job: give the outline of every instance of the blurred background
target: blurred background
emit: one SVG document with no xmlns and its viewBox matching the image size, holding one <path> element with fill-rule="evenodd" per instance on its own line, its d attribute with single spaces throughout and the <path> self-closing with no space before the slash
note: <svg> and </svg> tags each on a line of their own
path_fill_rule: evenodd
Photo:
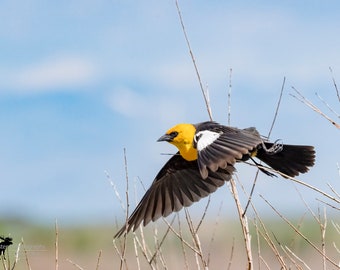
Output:
<svg viewBox="0 0 340 270">
<path fill-rule="evenodd" d="M 1 182 L 0 213 L 1 219 L 21 220 L 53 227 L 55 220 L 66 226 L 102 224 L 113 226 L 124 223 L 124 213 L 112 187 L 113 182 L 124 201 L 126 184 L 124 153 L 126 148 L 127 168 L 133 202 L 143 195 L 140 180 L 147 188 L 169 156 L 161 153 L 175 153 L 174 146 L 155 142 L 171 126 L 180 122 L 198 122 L 207 120 L 208 116 L 190 55 L 184 37 L 174 1 L 74 1 L 53 2 L 37 1 L 1 1 L 0 6 L 0 176 Z M 335 111 L 340 109 L 332 77 L 340 83 L 340 23 L 338 12 L 340 5 L 339 1 L 285 1 L 280 3 L 264 1 L 179 1 L 182 15 L 203 83 L 209 91 L 214 120 L 227 124 L 228 102 L 227 96 L 231 77 L 231 125 L 241 128 L 256 126 L 262 135 L 267 135 L 273 119 L 284 77 L 286 78 L 282 101 L 271 139 L 282 139 L 283 143 L 315 145 L 317 153 L 316 166 L 299 178 L 325 191 L 329 191 L 328 182 L 339 192 L 340 186 L 338 166 L 340 143 L 338 130 L 323 118 L 291 96 L 294 87 L 332 116 L 335 120 L 339 120 L 315 94 L 317 92 Z M 316 199 L 319 194 L 280 178 L 269 178 L 261 173 L 253 197 L 254 204 L 264 216 L 274 216 L 273 212 L 258 194 L 263 196 L 285 214 L 300 217 L 306 210 L 298 192 L 311 207 L 324 206 Z M 221 188 L 211 199 L 212 212 L 217 211 L 222 202 L 230 219 L 236 218 L 234 201 L 227 189 Z M 239 163 L 237 176 L 249 193 L 256 169 Z M 200 213 L 207 201 L 203 200 L 191 208 L 193 215 Z M 135 200 L 134 184 L 138 190 Z M 241 200 L 246 203 L 247 195 Z"/>
</svg>

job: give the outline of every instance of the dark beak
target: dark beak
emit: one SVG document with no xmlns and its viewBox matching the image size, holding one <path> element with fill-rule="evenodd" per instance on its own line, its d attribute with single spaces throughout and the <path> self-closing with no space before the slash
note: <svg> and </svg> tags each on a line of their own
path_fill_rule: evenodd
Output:
<svg viewBox="0 0 340 270">
<path fill-rule="evenodd" d="M 168 134 L 164 134 L 164 135 L 160 137 L 157 141 L 158 142 L 164 141 L 169 142 L 173 140 L 172 136 L 171 136 Z"/>
</svg>

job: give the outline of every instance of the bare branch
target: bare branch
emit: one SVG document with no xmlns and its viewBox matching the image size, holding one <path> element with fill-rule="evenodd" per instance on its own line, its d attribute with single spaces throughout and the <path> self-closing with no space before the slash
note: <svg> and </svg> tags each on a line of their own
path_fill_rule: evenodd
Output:
<svg viewBox="0 0 340 270">
<path fill-rule="evenodd" d="M 331 107 L 318 93 L 315 93 L 315 94 L 320 100 L 329 110 L 330 111 L 338 117 L 336 118 L 340 118 L 340 115 L 333 109 Z"/>
<path fill-rule="evenodd" d="M 209 101 L 207 93 L 204 89 L 203 85 L 196 61 L 187 35 L 186 30 L 182 16 L 181 12 L 179 7 L 178 0 L 175 1 L 178 14 L 183 32 L 191 57 L 196 73 L 199 83 L 205 102 L 208 113 L 211 121 L 213 118 L 211 112 L 211 108 L 209 104 Z"/>
<path fill-rule="evenodd" d="M 329 67 L 330 72 L 331 72 L 333 84 L 335 88 L 338 99 L 339 103 L 340 101 L 340 96 L 338 88 L 335 80 L 333 75 L 333 71 L 331 67 Z"/>
<path fill-rule="evenodd" d="M 231 99 L 232 83 L 232 68 L 230 68 L 229 73 L 229 80 L 228 97 L 228 124 L 230 127 L 231 123 Z"/>
<path fill-rule="evenodd" d="M 279 109 L 280 108 L 280 104 L 282 99 L 283 92 L 285 84 L 286 78 L 284 77 L 281 89 L 279 98 L 276 109 L 272 123 L 268 134 L 268 138 L 269 138 L 273 129 L 274 125 L 275 124 Z"/>
<path fill-rule="evenodd" d="M 340 129 L 340 124 L 337 123 L 328 116 L 322 112 L 319 108 L 310 101 L 303 96 L 298 90 L 293 87 L 291 88 L 299 95 L 297 96 L 290 94 L 290 95 L 298 100 L 309 107 L 314 111 L 316 112 L 328 120 L 333 125 L 337 128 Z"/>
<path fill-rule="evenodd" d="M 58 257 L 59 253 L 58 246 L 59 239 L 58 234 L 59 233 L 58 228 L 58 224 L 56 219 L 55 224 L 55 270 L 58 270 Z"/>
<path fill-rule="evenodd" d="M 67 258 L 66 261 L 67 261 L 77 268 L 77 269 L 82 270 L 84 270 L 84 268 L 83 268 L 79 265 L 71 260 Z"/>
<path fill-rule="evenodd" d="M 246 252 L 248 263 L 247 269 L 249 270 L 253 269 L 253 261 L 251 247 L 251 237 L 249 231 L 248 221 L 246 216 L 243 216 L 244 211 L 243 210 L 239 199 L 237 190 L 235 182 L 233 178 L 231 178 L 230 181 L 230 186 L 232 194 L 236 204 L 239 216 L 239 220 L 240 220 L 244 239 Z"/>
<path fill-rule="evenodd" d="M 100 250 L 98 255 L 96 267 L 96 270 L 99 270 L 101 256 L 102 254 L 102 250 Z"/>
<path fill-rule="evenodd" d="M 321 250 L 313 243 L 292 224 L 288 219 L 279 212 L 278 212 L 276 208 L 271 205 L 262 195 L 259 196 L 272 208 L 274 212 L 290 226 L 295 232 L 299 235 L 312 247 L 317 251 L 320 255 L 325 257 L 325 259 L 333 265 L 337 267 L 338 266 L 336 263 L 323 253 L 323 251 Z"/>
</svg>

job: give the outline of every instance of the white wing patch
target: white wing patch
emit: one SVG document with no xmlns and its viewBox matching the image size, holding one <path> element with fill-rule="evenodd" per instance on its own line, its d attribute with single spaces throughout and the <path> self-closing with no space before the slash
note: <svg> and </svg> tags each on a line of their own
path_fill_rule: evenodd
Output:
<svg viewBox="0 0 340 270">
<path fill-rule="evenodd" d="M 219 133 L 207 130 L 203 130 L 205 131 L 199 131 L 199 132 L 195 134 L 194 141 L 196 142 L 197 146 L 197 150 L 200 151 L 202 150 L 211 144 L 217 139 L 220 137 L 221 133 Z"/>
</svg>

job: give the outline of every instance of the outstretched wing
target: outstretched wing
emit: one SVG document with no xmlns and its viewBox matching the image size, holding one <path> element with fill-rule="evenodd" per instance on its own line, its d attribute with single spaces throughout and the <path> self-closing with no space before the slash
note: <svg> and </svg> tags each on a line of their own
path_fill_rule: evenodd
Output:
<svg viewBox="0 0 340 270">
<path fill-rule="evenodd" d="M 226 168 L 227 166 L 235 164 L 236 160 L 240 160 L 244 157 L 242 156 L 251 154 L 262 141 L 261 137 L 255 128 L 240 129 L 224 126 L 214 122 L 204 122 L 196 125 L 196 132 L 194 142 L 198 152 L 198 165 L 202 178 L 207 178 L 210 171 L 214 172 L 221 168 Z"/>
<path fill-rule="evenodd" d="M 131 230 L 135 231 L 143 221 L 144 226 L 150 222 L 169 215 L 170 213 L 179 211 L 181 209 L 188 206 L 213 192 L 231 178 L 234 168 L 230 165 L 223 169 L 218 170 L 214 172 L 210 172 L 206 179 L 202 179 L 198 166 L 197 161 L 187 161 L 178 153 L 170 158 L 157 175 L 155 179 L 125 224 L 117 233 L 114 238 L 120 237 L 123 234 Z"/>
</svg>

